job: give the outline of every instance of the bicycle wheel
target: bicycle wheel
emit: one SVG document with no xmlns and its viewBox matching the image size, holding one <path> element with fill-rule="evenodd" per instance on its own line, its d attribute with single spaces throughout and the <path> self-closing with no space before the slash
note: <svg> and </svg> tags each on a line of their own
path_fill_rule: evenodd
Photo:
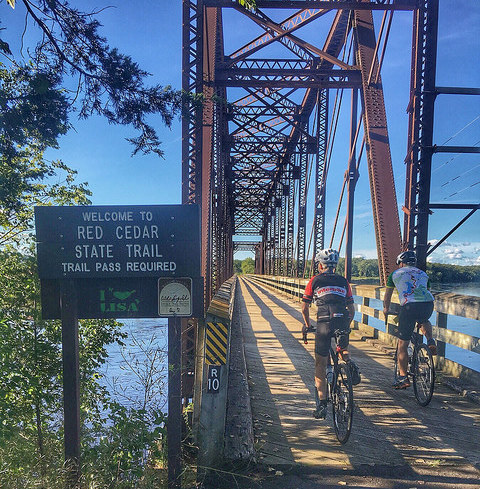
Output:
<svg viewBox="0 0 480 489">
<path fill-rule="evenodd" d="M 346 443 L 350 435 L 353 419 L 353 391 L 350 371 L 345 364 L 339 364 L 336 369 L 333 384 L 332 394 L 333 422 L 335 431 L 338 441 L 343 444 Z"/>
<path fill-rule="evenodd" d="M 423 344 L 416 346 L 414 352 L 412 360 L 413 380 L 414 393 L 417 401 L 421 406 L 425 406 L 429 404 L 433 395 L 435 376 L 435 371 L 432 354 L 427 346 Z"/>
</svg>

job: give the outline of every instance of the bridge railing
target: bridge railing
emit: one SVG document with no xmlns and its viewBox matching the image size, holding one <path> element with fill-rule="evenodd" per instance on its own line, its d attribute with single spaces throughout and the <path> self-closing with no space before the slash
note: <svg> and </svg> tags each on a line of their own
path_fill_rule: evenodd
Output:
<svg viewBox="0 0 480 489">
<path fill-rule="evenodd" d="M 231 327 L 235 293 L 236 277 L 234 276 L 224 282 L 211 301 L 204 320 L 199 320 L 198 325 L 196 355 L 196 371 L 193 420 L 195 440 L 199 448 L 197 461 L 199 473 L 199 478 L 206 478 L 210 468 L 223 464 L 224 456 L 225 425 L 227 405 L 227 393 L 229 378 Z"/>
<path fill-rule="evenodd" d="M 462 378 L 480 385 L 480 313 L 480 297 L 469 296 L 452 293 L 436 293 L 435 298 L 434 320 L 432 320 L 433 334 L 437 340 L 438 350 L 436 361 L 437 368 L 442 370 L 445 375 Z M 374 285 L 352 284 L 352 293 L 354 294 L 356 314 L 353 323 L 353 328 L 371 337 L 393 346 L 396 344 L 396 335 L 397 325 L 390 320 L 385 326 L 383 311 L 383 300 L 386 288 Z M 307 279 L 276 276 L 258 275 L 247 275 L 249 279 L 277 290 L 300 301 L 308 281 Z M 462 333 L 449 328 L 449 324 L 461 322 L 461 318 L 474 324 L 477 328 L 477 336 Z M 391 301 L 398 304 L 398 298 L 395 291 Z"/>
</svg>

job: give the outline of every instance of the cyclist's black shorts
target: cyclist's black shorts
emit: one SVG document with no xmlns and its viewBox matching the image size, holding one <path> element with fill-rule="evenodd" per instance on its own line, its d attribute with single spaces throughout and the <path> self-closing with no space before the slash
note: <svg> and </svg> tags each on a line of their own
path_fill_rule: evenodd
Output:
<svg viewBox="0 0 480 489">
<path fill-rule="evenodd" d="M 333 335 L 335 329 L 331 321 L 317 321 L 317 324 L 315 340 L 315 353 L 319 355 L 324 357 L 328 356 L 329 350 L 331 343 L 331 339 Z M 346 334 L 346 343 L 345 347 L 348 346 L 348 334 Z"/>
<path fill-rule="evenodd" d="M 432 300 L 428 302 L 414 302 L 408 303 L 400 307 L 400 311 L 398 317 L 398 334 L 399 338 L 406 341 L 410 340 L 413 331 L 415 327 L 416 322 L 423 323 L 429 319 L 433 311 L 434 304 Z"/>
</svg>

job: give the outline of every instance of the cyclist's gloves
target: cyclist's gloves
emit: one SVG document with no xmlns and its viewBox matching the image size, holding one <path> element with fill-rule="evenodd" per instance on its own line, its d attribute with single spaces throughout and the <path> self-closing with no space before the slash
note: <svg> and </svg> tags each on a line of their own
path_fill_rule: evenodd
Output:
<svg viewBox="0 0 480 489">
<path fill-rule="evenodd" d="M 304 344 L 308 344 L 307 335 L 308 329 L 306 325 L 305 324 L 302 328 L 302 332 Z"/>
</svg>

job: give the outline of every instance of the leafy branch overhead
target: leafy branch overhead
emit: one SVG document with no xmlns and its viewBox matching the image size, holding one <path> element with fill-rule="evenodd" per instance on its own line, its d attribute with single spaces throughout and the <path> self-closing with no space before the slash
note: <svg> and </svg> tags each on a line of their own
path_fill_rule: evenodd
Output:
<svg viewBox="0 0 480 489">
<path fill-rule="evenodd" d="M 71 76 L 76 82 L 76 89 L 72 90 L 69 101 L 79 103 L 79 113 L 82 119 L 94 114 L 106 117 L 110 123 L 126 125 L 132 125 L 140 134 L 129 139 L 134 145 L 134 153 L 154 153 L 163 156 L 155 129 L 146 121 L 149 115 L 160 115 L 165 125 L 170 126 L 176 114 L 180 112 L 182 101 L 182 94 L 168 86 L 155 85 L 150 87 L 145 84 L 149 74 L 138 66 L 131 58 L 110 47 L 106 39 L 100 35 L 101 25 L 97 18 L 100 11 L 85 13 L 72 6 L 65 0 L 20 0 L 16 6 L 16 12 L 21 15 L 20 8 L 21 3 L 26 9 L 26 29 L 34 25 L 40 30 L 41 40 L 36 46 L 32 59 L 33 66 L 40 73 L 53 73 L 58 79 L 58 84 L 65 86 L 71 85 Z M 6 55 L 10 55 L 10 48 L 4 39 L 0 39 L 0 51 Z"/>
<path fill-rule="evenodd" d="M 246 9 L 249 10 L 256 10 L 257 7 L 256 0 L 237 0 L 239 4 L 240 5 Z"/>
</svg>

